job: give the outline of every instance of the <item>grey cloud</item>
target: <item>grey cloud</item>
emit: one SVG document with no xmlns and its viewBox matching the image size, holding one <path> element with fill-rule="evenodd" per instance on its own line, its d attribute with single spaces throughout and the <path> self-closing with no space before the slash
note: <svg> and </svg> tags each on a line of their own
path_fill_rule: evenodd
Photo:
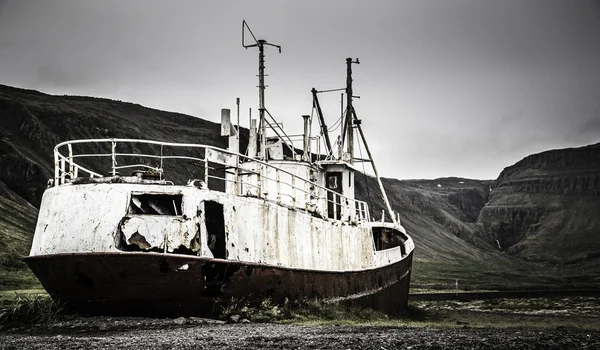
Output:
<svg viewBox="0 0 600 350">
<path fill-rule="evenodd" d="M 63 86 L 76 85 L 80 85 L 88 83 L 90 81 L 84 75 L 78 74 L 74 74 L 70 72 L 63 70 L 59 67 L 54 66 L 46 64 L 43 64 L 38 68 L 37 77 L 41 83 L 49 83 L 55 85 Z"/>
<path fill-rule="evenodd" d="M 594 116 L 589 119 L 584 121 L 581 126 L 578 130 L 578 136 L 585 135 L 589 135 L 597 137 L 597 141 L 600 141 L 600 112 L 596 111 Z"/>
<path fill-rule="evenodd" d="M 177 1 L 14 1 L 0 0 L 0 82 L 60 94 L 90 94 L 143 104 L 155 108 L 178 111 L 217 121 L 219 108 L 234 108 L 235 97 L 242 97 L 242 121 L 246 127 L 248 107 L 252 107 L 256 116 L 257 52 L 240 48 L 241 19 L 246 19 L 257 36 L 283 46 L 283 54 L 267 51 L 267 108 L 288 127 L 301 128 L 300 114 L 311 113 L 310 88 L 328 89 L 344 86 L 345 57 L 360 57 L 362 64 L 355 69 L 356 107 L 383 174 L 390 177 L 432 177 L 458 175 L 494 179 L 502 168 L 535 151 L 598 142 L 597 93 L 600 89 L 599 1 L 533 0 L 511 0 L 493 1 L 469 0 L 374 1 L 368 2 L 328 1 L 283 2 L 279 1 Z M 323 96 L 323 105 L 330 124 L 339 116 L 339 93 Z"/>
</svg>

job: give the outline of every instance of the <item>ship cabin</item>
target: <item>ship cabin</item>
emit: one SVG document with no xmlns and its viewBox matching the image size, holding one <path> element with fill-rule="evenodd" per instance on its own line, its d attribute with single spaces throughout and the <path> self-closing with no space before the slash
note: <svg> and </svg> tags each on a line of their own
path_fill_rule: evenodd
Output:
<svg viewBox="0 0 600 350">
<path fill-rule="evenodd" d="M 355 168 L 350 164 L 342 160 L 333 160 L 325 159 L 319 154 L 311 154 L 308 133 L 302 134 L 304 145 L 302 150 L 295 149 L 292 142 L 284 142 L 281 137 L 268 137 L 265 141 L 265 159 L 261 160 L 255 120 L 251 124 L 248 149 L 245 156 L 233 156 L 228 162 L 236 171 L 230 171 L 226 192 L 237 195 L 260 198 L 295 209 L 306 210 L 315 216 L 354 224 L 370 221 L 369 209 L 366 202 L 356 200 L 354 190 L 354 176 Z M 238 152 L 239 142 L 236 127 L 230 124 L 229 110 L 222 110 L 222 136 L 229 136 L 228 152 Z"/>
</svg>

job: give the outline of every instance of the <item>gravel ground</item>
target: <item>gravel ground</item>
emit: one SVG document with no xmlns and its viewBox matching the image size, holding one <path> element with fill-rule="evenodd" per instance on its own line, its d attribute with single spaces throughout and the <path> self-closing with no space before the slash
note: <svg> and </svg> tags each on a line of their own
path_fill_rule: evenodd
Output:
<svg viewBox="0 0 600 350">
<path fill-rule="evenodd" d="M 550 330 L 542 329 L 453 328 L 340 326 L 304 326 L 273 324 L 232 324 L 196 318 L 161 319 L 95 317 L 91 318 L 74 318 L 36 326 L 0 330 L 0 349 L 103 349 L 108 348 L 133 349 L 341 349 L 521 349 L 600 349 L 600 331 L 594 331 L 564 328 Z"/>
</svg>

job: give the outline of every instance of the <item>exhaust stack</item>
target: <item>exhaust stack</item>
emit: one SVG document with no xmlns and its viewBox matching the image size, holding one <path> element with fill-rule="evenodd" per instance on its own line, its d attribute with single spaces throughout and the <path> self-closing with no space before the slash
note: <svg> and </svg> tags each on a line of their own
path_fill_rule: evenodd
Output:
<svg viewBox="0 0 600 350">
<path fill-rule="evenodd" d="M 304 123 L 303 145 L 303 151 L 302 160 L 308 162 L 310 162 L 309 151 L 309 120 L 310 116 L 308 115 L 303 115 Z"/>
<path fill-rule="evenodd" d="M 256 119 L 251 119 L 251 123 L 249 133 L 248 153 L 248 157 L 253 158 L 257 157 L 257 129 L 256 131 L 257 126 Z"/>
</svg>

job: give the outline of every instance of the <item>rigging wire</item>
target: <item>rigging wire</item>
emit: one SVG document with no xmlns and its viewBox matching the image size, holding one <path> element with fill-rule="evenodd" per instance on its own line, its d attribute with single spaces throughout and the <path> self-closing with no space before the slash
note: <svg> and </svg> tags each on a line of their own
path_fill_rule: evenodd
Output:
<svg viewBox="0 0 600 350">
<path fill-rule="evenodd" d="M 342 124 L 341 122 L 343 117 L 346 112 L 346 109 L 342 114 L 330 128 L 328 128 L 328 131 L 331 132 L 336 131 Z"/>
<path fill-rule="evenodd" d="M 330 160 L 334 159 L 334 156 L 337 152 L 338 154 L 339 147 L 338 149 L 339 144 L 338 139 L 339 141 L 339 136 L 338 138 L 332 147 L 331 153 L 328 156 L 327 154 L 326 160 Z"/>
</svg>

